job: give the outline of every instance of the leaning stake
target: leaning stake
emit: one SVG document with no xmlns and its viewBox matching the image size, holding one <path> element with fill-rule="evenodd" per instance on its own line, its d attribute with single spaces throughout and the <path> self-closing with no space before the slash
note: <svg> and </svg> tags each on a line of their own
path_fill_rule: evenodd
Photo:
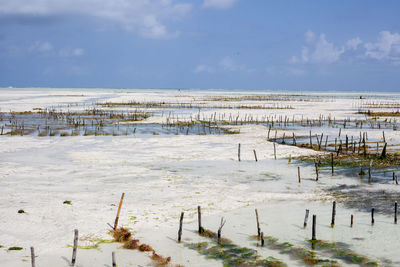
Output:
<svg viewBox="0 0 400 267">
<path fill-rule="evenodd" d="M 306 211 L 304 221 L 304 228 L 306 228 L 309 214 L 309 210 L 307 208 Z"/>
<path fill-rule="evenodd" d="M 31 263 L 32 267 L 35 267 L 35 258 L 34 247 L 32 247 L 30 248 L 31 252 Z"/>
<path fill-rule="evenodd" d="M 122 193 L 122 194 L 119 205 L 116 217 L 114 226 L 114 230 L 117 230 L 118 223 L 119 217 L 120 212 L 124 197 L 124 193 Z"/>
<path fill-rule="evenodd" d="M 255 209 L 256 218 L 257 226 L 257 233 L 259 238 L 261 234 L 260 231 L 260 227 L 259 220 L 258 211 L 259 210 Z"/>
<path fill-rule="evenodd" d="M 178 242 L 181 242 L 182 231 L 182 227 L 184 215 L 184 212 L 181 212 L 180 221 L 178 235 Z"/>
<path fill-rule="evenodd" d="M 75 229 L 74 232 L 74 238 L 73 251 L 71 265 L 74 266 L 76 261 L 76 257 L 78 242 L 78 229 Z"/>
</svg>

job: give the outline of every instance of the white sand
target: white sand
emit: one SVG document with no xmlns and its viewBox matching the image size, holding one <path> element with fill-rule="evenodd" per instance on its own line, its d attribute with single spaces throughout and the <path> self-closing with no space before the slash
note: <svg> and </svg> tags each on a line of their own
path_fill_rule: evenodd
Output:
<svg viewBox="0 0 400 267">
<path fill-rule="evenodd" d="M 205 225 L 216 231 L 220 216 L 226 216 L 228 220 L 225 232 L 228 237 L 241 245 L 256 248 L 247 238 L 247 234 L 254 234 L 254 207 L 259 207 L 265 233 L 304 247 L 304 240 L 310 238 L 310 230 L 300 229 L 306 207 L 318 215 L 318 232 L 323 240 L 346 242 L 355 251 L 376 259 L 385 258 L 399 263 L 400 257 L 392 246 L 400 236 L 400 228 L 391 223 L 391 217 L 377 215 L 377 222 L 372 228 L 369 224 L 369 214 L 338 207 L 337 227 L 330 229 L 330 202 L 323 189 L 332 185 L 345 184 L 359 184 L 354 179 L 338 176 L 333 177 L 321 175 L 320 182 L 315 182 L 313 168 L 302 168 L 303 183 L 297 184 L 297 166 L 287 164 L 287 157 L 315 153 L 304 149 L 277 144 L 277 160 L 273 160 L 273 144 L 266 141 L 267 128 L 261 125 L 247 126 L 243 124 L 238 135 L 189 135 L 48 137 L 26 136 L 0 136 L 0 246 L 0 266 L 29 266 L 29 246 L 35 246 L 37 266 L 67 266 L 73 249 L 66 247 L 73 242 L 73 229 L 80 229 L 80 245 L 87 245 L 97 238 L 111 239 L 106 223 L 113 223 L 121 193 L 126 192 L 119 224 L 132 228 L 136 237 L 151 245 L 162 255 L 171 256 L 173 263 L 189 266 L 218 266 L 223 262 L 210 260 L 175 242 L 180 211 L 185 211 L 184 242 L 193 242 L 201 239 L 195 234 L 197 205 L 202 205 Z M 211 96 L 238 96 L 262 93 L 208 91 L 106 90 L 64 90 L 38 89 L 10 90 L 2 89 L 0 99 L 0 111 L 27 111 L 36 108 L 62 107 L 66 109 L 78 109 L 97 101 L 108 102 L 146 101 L 151 102 L 196 103 Z M 313 93 L 306 97 L 319 101 L 301 102 L 293 101 L 275 102 L 267 101 L 263 104 L 291 105 L 295 109 L 271 110 L 242 110 L 220 109 L 221 113 L 259 116 L 272 115 L 302 116 L 316 119 L 321 114 L 338 118 L 363 118 L 355 113 L 360 104 L 359 93 L 344 97 L 334 94 L 320 95 Z M 111 251 L 116 251 L 119 266 L 151 265 L 150 259 L 141 252 L 122 250 L 119 243 L 100 245 L 100 250 L 78 250 L 77 266 L 111 266 Z M 275 251 L 259 249 L 260 255 L 277 257 L 292 266 L 301 264 Z M 395 101 L 400 95 L 369 96 L 368 101 Z M 197 116 L 198 111 L 184 112 L 178 109 L 173 112 L 181 119 Z M 356 226 L 353 230 L 347 227 L 350 213 L 356 214 Z M 386 139 L 400 141 L 397 131 L 386 131 Z M 237 143 L 242 143 L 242 162 L 237 162 Z M 381 138 L 381 129 L 369 132 L 369 137 Z M 359 130 L 342 130 L 342 134 L 358 136 Z M 150 117 L 147 122 L 164 122 L 166 117 Z M 261 101 L 240 101 L 241 105 L 258 105 Z M 384 190 L 394 191 L 393 185 L 378 185 Z M 23 247 L 23 251 L 6 251 L 11 246 Z M 208 118 L 215 110 L 200 112 Z M 259 162 L 254 162 L 253 149 L 257 151 Z M 233 105 L 222 101 L 212 104 L 221 105 Z M 308 128 L 296 133 L 308 135 Z M 72 205 L 63 204 L 64 199 L 72 201 Z M 17 214 L 18 209 L 23 209 L 26 214 Z M 328 129 L 332 135 L 336 134 L 336 129 Z M 352 237 L 366 238 L 361 242 Z"/>
</svg>

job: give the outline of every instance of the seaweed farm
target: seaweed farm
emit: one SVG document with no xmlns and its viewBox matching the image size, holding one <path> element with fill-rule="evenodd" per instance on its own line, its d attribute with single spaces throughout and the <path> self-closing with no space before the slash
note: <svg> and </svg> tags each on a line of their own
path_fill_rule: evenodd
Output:
<svg viewBox="0 0 400 267">
<path fill-rule="evenodd" d="M 66 89 L 22 88 L 18 90 L 3 88 L 0 98 L 0 208 L 3 215 L 0 220 L 0 266 L 298 266 L 400 266 L 400 259 L 396 247 L 400 234 L 397 218 L 400 199 L 400 146 L 399 123 L 400 94 L 376 93 L 285 92 L 155 89 Z"/>
</svg>

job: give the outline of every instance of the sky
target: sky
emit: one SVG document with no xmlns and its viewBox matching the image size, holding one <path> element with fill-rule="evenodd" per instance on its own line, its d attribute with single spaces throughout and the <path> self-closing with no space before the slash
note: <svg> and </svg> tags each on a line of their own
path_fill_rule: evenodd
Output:
<svg viewBox="0 0 400 267">
<path fill-rule="evenodd" d="M 8 87 L 149 88 L 249 89 L 268 90 L 303 90 L 400 91 L 400 0 L 337 0 L 333 1 L 311 0 L 111 0 L 0 0 L 0 87 Z"/>
</svg>

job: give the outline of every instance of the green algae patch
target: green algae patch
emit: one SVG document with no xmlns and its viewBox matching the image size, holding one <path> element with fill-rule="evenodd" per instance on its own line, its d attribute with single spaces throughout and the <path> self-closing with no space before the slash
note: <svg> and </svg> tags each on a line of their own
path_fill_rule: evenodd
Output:
<svg viewBox="0 0 400 267">
<path fill-rule="evenodd" d="M 363 255 L 358 254 L 348 248 L 348 244 L 331 242 L 320 240 L 308 240 L 309 243 L 311 243 L 313 249 L 330 255 L 334 258 L 339 259 L 349 264 L 356 264 L 360 266 L 379 266 L 378 262 L 375 261 Z"/>
</svg>

